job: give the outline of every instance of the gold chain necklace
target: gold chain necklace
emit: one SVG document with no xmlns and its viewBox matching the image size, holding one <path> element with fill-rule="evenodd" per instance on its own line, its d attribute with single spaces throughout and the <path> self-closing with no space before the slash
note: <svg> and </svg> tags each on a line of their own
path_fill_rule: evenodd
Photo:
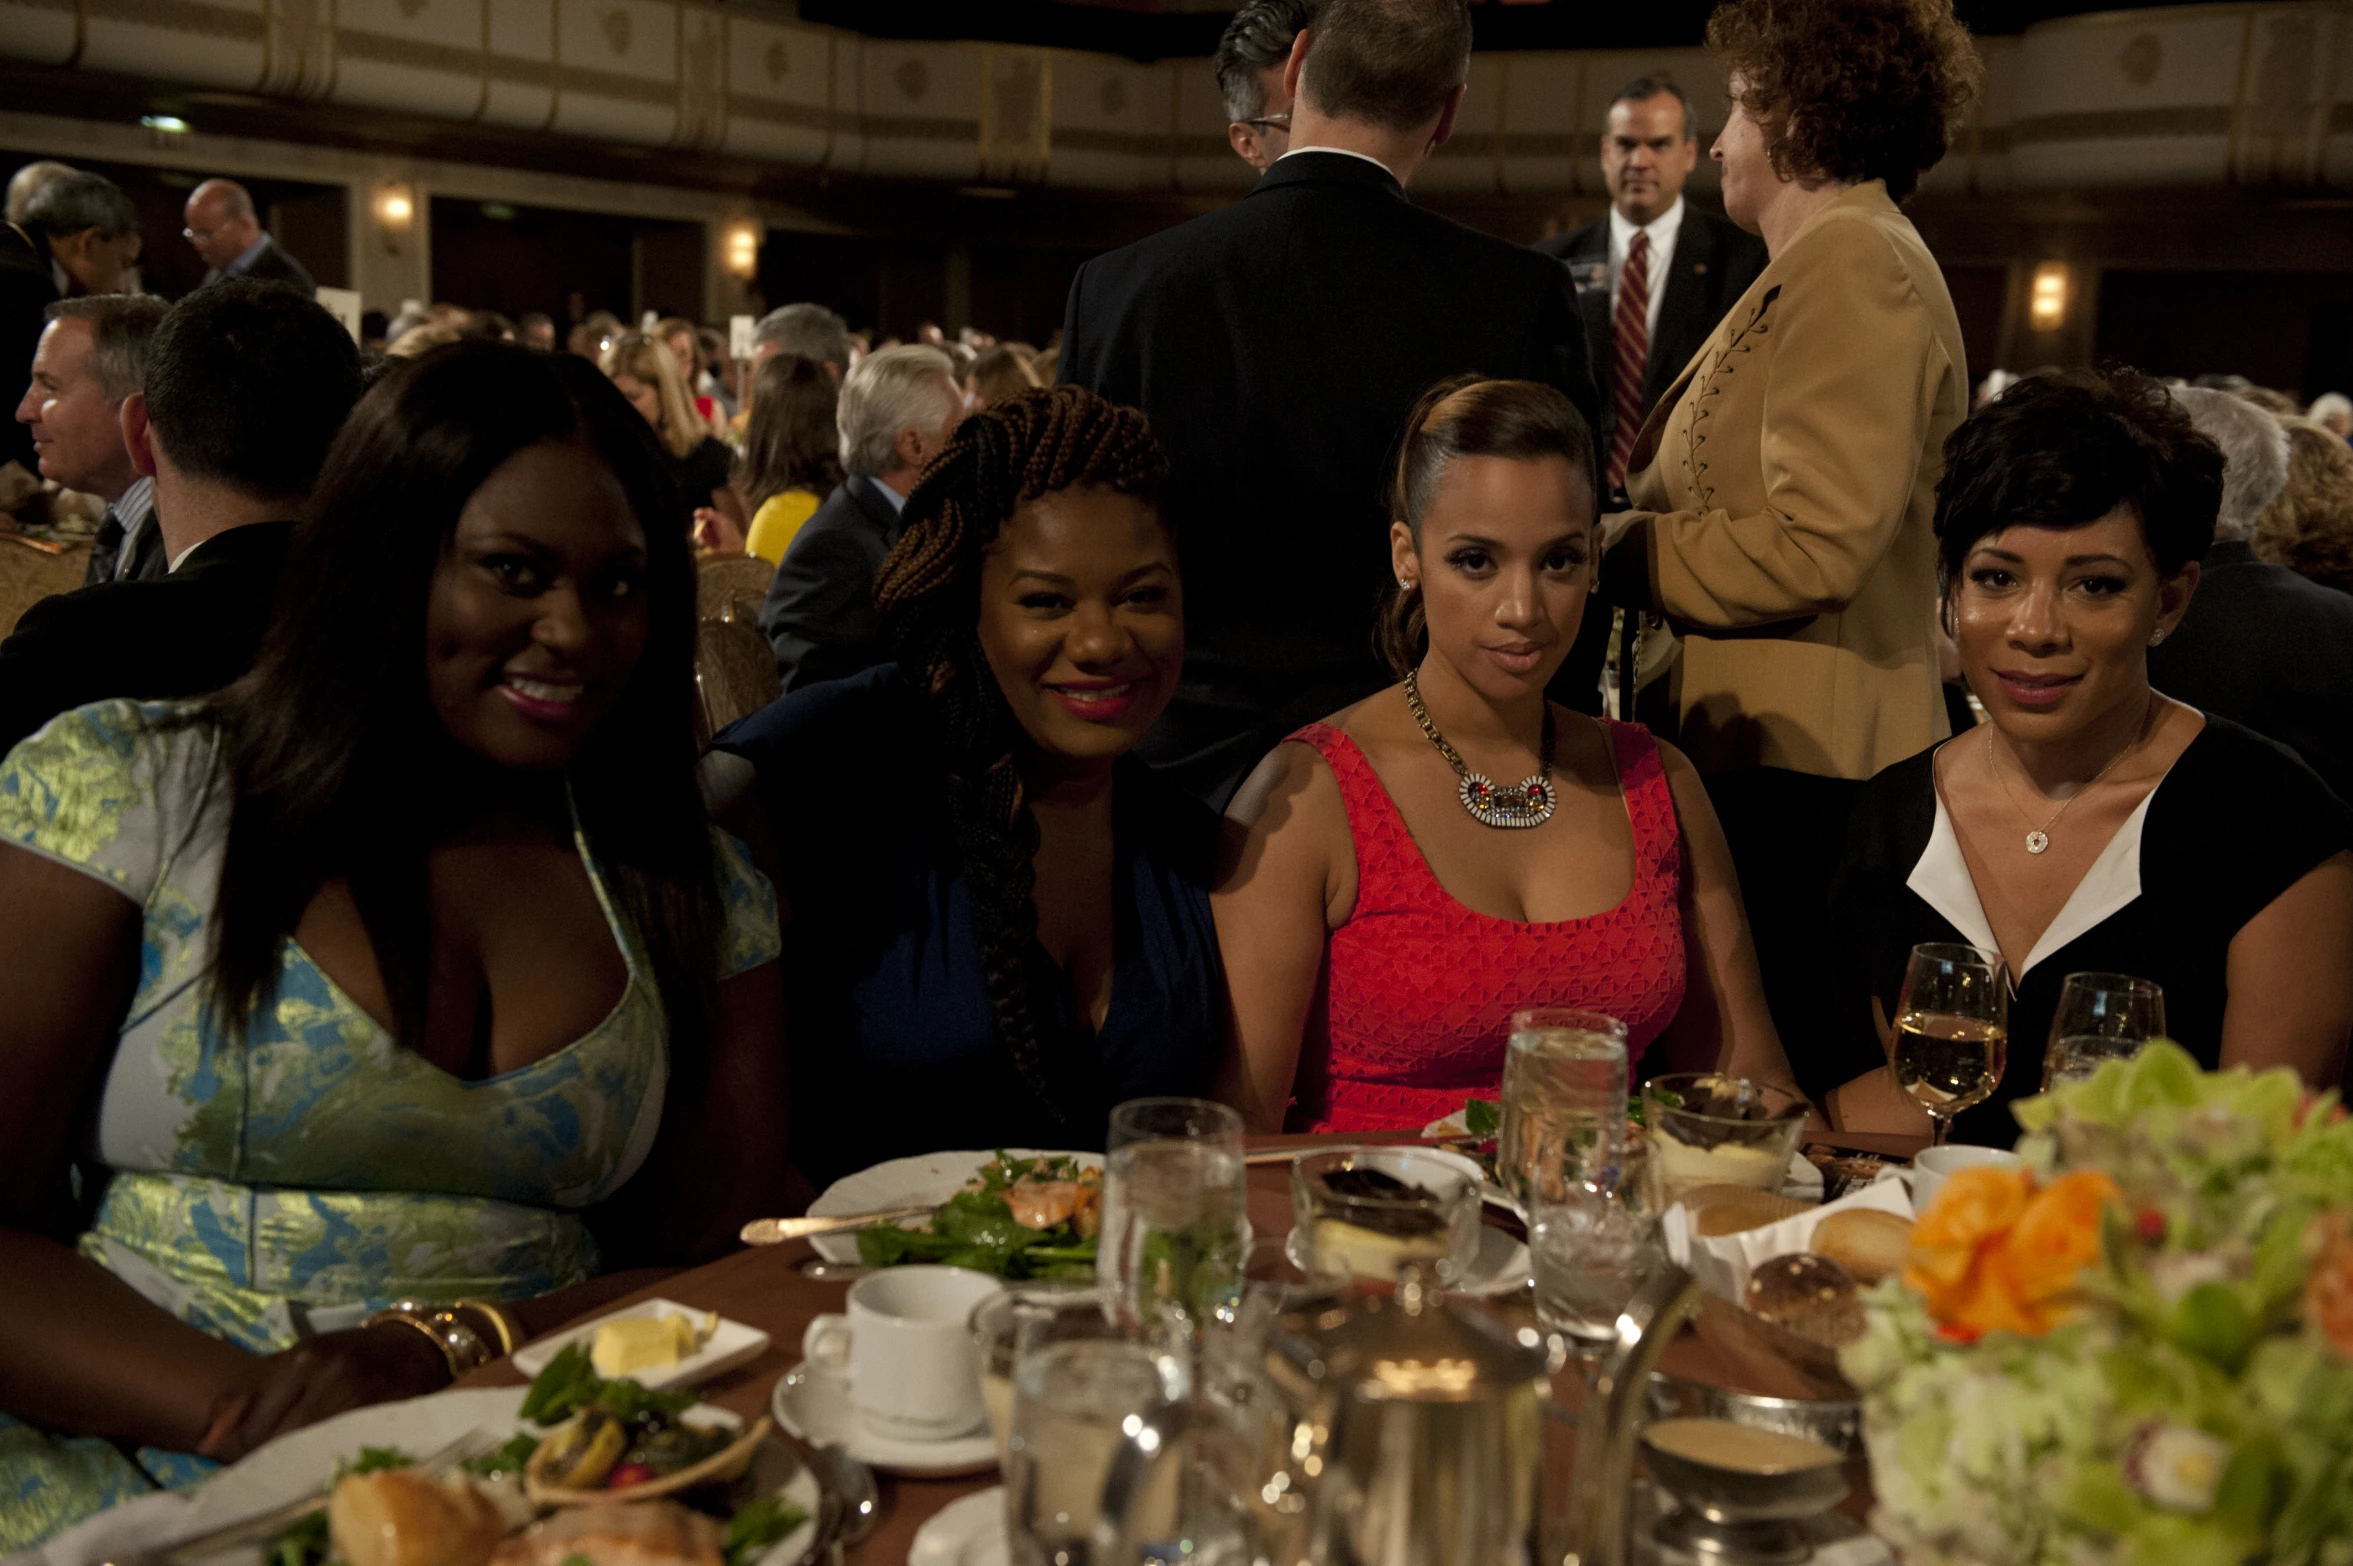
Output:
<svg viewBox="0 0 2353 1566">
<path fill-rule="evenodd" d="M 2158 700 L 2153 692 L 2139 731 L 2089 782 L 2063 802 L 2058 809 L 2038 828 L 2017 800 L 2014 792 L 1993 761 L 1993 725 L 1987 724 L 1988 741 L 1984 751 L 1987 769 L 1996 779 L 2009 803 L 2029 828 L 2024 841 L 2027 852 L 2036 855 L 2044 853 L 2049 845 L 2048 829 L 2056 824 L 2078 798 L 2091 791 L 2128 755 L 2140 746 L 2148 736 Z"/>
<path fill-rule="evenodd" d="M 1538 771 L 1514 787 L 1499 786 L 1484 775 L 1470 771 L 1459 754 L 1435 727 L 1418 691 L 1418 669 L 1405 674 L 1404 692 L 1408 708 L 1423 733 L 1449 764 L 1458 777 L 1458 797 L 1467 813 L 1486 826 L 1503 829 L 1533 828 L 1545 824 L 1553 815 L 1558 797 L 1549 782 L 1555 743 L 1554 721 L 1549 702 L 1545 703 Z"/>
</svg>

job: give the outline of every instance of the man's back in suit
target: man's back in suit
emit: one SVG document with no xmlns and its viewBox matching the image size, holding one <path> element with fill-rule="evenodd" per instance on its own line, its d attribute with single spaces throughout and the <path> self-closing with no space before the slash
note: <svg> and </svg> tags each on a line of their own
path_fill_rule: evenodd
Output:
<svg viewBox="0 0 2353 1566">
<path fill-rule="evenodd" d="M 759 615 L 759 625 L 775 651 L 782 688 L 788 692 L 819 681 L 845 677 L 893 659 L 892 650 L 884 644 L 873 596 L 876 573 L 901 531 L 900 517 L 876 479 L 859 474 L 840 484 L 795 535 L 780 564 Z"/>
<path fill-rule="evenodd" d="M 2245 541 L 2220 540 L 2209 549 L 2188 613 L 2170 637 L 2148 654 L 2150 681 L 2158 690 L 2196 707 L 2229 718 L 2297 752 L 2342 798 L 2353 799 L 2353 597 L 2310 581 L 2288 568 L 2259 561 Z"/>
<path fill-rule="evenodd" d="M 293 529 L 291 522 L 264 522 L 231 528 L 196 546 L 176 571 L 156 581 L 110 581 L 34 604 L 0 648 L 0 755 L 61 712 L 107 698 L 163 699 L 200 695 L 230 683 L 250 669 L 273 614 L 277 576 Z"/>
<path fill-rule="evenodd" d="M 1387 486 L 1406 413 L 1431 383 L 1460 372 L 1536 380 L 1565 390 L 1591 420 L 1596 410 L 1582 325 L 1566 272 L 1542 257 L 1413 207 L 1385 166 L 1341 151 L 1296 151 L 1276 164 L 1242 202 L 1088 263 L 1072 284 L 1061 361 L 1062 378 L 1146 411 L 1174 469 L 1169 506 L 1183 560 L 1189 633 L 1185 685 L 1145 750 L 1196 792 L 1216 800 L 1287 729 L 1357 699 L 1390 678 L 1372 654 L 1377 607 L 1389 583 Z"/>
<path fill-rule="evenodd" d="M 261 281 L 281 283 L 293 288 L 306 297 L 315 295 L 317 286 L 313 277 L 302 263 L 287 252 L 272 238 L 268 238 L 260 252 L 240 275 Z"/>
<path fill-rule="evenodd" d="M 1645 417 L 1769 260 L 1763 242 L 1720 215 L 1702 211 L 1686 200 L 1675 246 L 1664 271 L 1652 270 L 1650 289 L 1663 292 L 1643 374 L 1641 408 Z M 1609 385 L 1615 377 L 1613 303 L 1608 274 L 1611 248 L 1611 220 L 1607 212 L 1599 219 L 1537 243 L 1536 248 L 1562 261 L 1576 284 L 1597 383 Z M 1614 431 L 1614 409 L 1605 398 L 1597 434 L 1599 449 L 1607 450 Z"/>
</svg>

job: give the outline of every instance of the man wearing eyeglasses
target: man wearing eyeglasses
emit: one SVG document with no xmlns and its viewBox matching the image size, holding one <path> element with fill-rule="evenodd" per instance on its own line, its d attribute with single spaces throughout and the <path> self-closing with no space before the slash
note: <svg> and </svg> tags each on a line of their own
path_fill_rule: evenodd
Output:
<svg viewBox="0 0 2353 1566">
<path fill-rule="evenodd" d="M 186 202 L 184 236 L 210 268 L 203 282 L 208 285 L 227 277 L 240 276 L 287 285 L 306 298 L 314 298 L 317 286 L 306 268 L 261 228 L 250 193 L 234 181 L 215 177 L 200 184 Z"/>
<path fill-rule="evenodd" d="M 1229 140 L 1238 156 L 1261 174 L 1289 150 L 1292 98 L 1285 83 L 1285 68 L 1298 33 L 1306 27 L 1314 12 L 1314 0 L 1252 0 L 1236 13 L 1221 37 L 1216 56 L 1216 74 L 1229 118 Z"/>
</svg>

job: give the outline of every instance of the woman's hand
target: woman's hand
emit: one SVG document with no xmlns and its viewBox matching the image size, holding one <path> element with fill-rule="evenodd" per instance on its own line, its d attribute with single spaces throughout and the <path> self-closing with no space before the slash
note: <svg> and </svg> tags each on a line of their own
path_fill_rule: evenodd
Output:
<svg viewBox="0 0 2353 1566">
<path fill-rule="evenodd" d="M 272 1438 L 352 1408 L 423 1395 L 450 1384 L 448 1362 L 423 1333 L 396 1321 L 375 1326 L 324 1334 L 259 1360 L 246 1382 L 217 1398 L 197 1454 L 233 1462 Z"/>
<path fill-rule="evenodd" d="M 695 509 L 692 542 L 696 547 L 715 554 L 738 555 L 745 553 L 746 536 L 738 522 L 722 510 L 710 506 Z"/>
</svg>

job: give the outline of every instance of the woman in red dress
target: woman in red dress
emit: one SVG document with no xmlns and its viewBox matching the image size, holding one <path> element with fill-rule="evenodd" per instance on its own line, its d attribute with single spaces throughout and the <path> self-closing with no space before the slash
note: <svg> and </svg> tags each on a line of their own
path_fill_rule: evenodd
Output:
<svg viewBox="0 0 2353 1566">
<path fill-rule="evenodd" d="M 1396 477 L 1391 549 L 1400 591 L 1384 628 L 1388 654 L 1403 681 L 1289 737 L 1248 778 L 1228 810 L 1228 857 L 1213 904 L 1230 987 L 1232 1044 L 1220 1092 L 1256 1130 L 1362 1131 L 1415 1128 L 1499 1090 L 1511 1013 L 1532 1005 L 1606 1012 L 1627 1024 L 1630 1061 L 1656 1045 L 1675 1069 L 1721 1069 L 1797 1091 L 1767 1010 L 1729 856 L 1709 800 L 1688 761 L 1639 726 L 1591 718 L 1549 704 L 1543 692 L 1577 636 L 1597 558 L 1592 437 L 1566 397 L 1537 383 L 1466 378 L 1435 386 L 1414 409 Z"/>
</svg>

